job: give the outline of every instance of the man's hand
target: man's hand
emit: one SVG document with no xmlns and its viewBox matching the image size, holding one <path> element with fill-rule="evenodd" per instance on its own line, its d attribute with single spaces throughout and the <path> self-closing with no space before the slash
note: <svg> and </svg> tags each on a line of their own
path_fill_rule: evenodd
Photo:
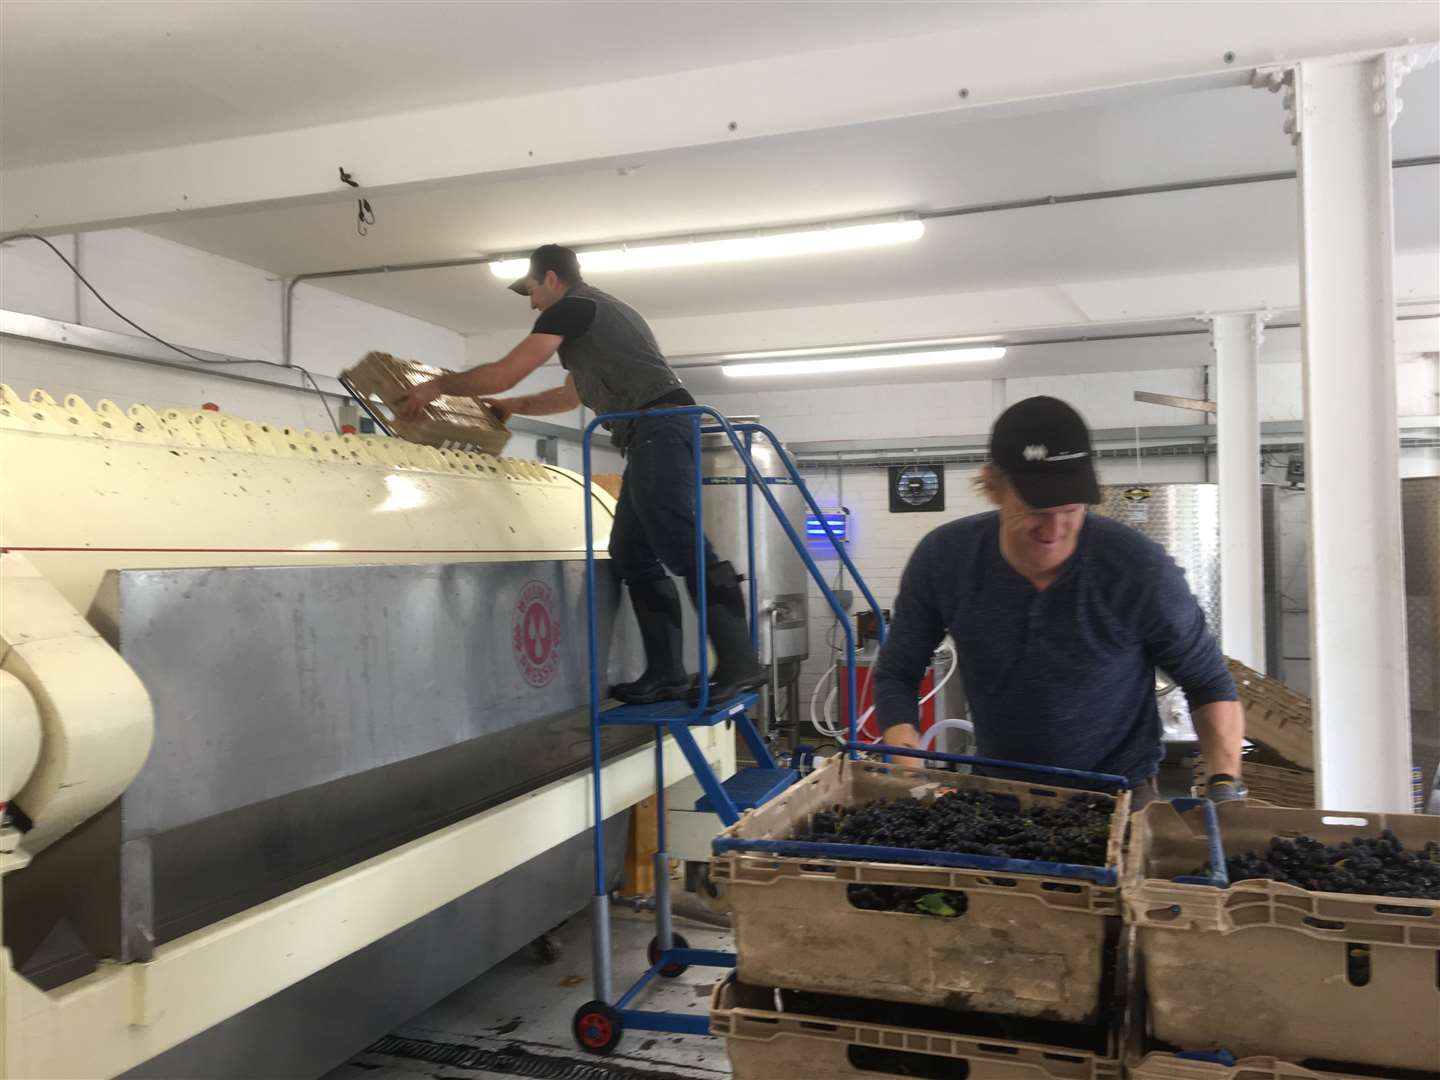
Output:
<svg viewBox="0 0 1440 1080">
<path fill-rule="evenodd" d="M 1206 791 L 1206 797 L 1212 802 L 1217 803 L 1245 799 L 1249 796 L 1248 790 L 1240 778 L 1229 774 L 1219 773 L 1211 776 L 1207 782 Z"/>
<path fill-rule="evenodd" d="M 433 379 L 414 386 L 397 400 L 393 407 L 396 416 L 402 419 L 413 420 L 420 417 L 425 407 L 444 392 L 439 385 L 441 379 Z"/>
<path fill-rule="evenodd" d="M 902 724 L 893 726 L 885 730 L 882 736 L 882 741 L 885 745 L 916 749 L 920 749 L 920 735 L 915 725 Z M 924 768 L 925 761 L 918 757 L 895 755 L 891 764 L 917 769 Z"/>
<path fill-rule="evenodd" d="M 481 401 L 492 413 L 499 424 L 505 424 L 511 416 L 515 415 L 516 410 L 511 399 L 486 398 Z"/>
</svg>

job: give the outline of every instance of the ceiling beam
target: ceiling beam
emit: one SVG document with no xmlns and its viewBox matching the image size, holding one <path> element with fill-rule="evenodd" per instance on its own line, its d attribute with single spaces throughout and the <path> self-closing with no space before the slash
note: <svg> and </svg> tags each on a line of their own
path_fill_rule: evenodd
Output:
<svg viewBox="0 0 1440 1080">
<path fill-rule="evenodd" d="M 1044 100 L 1082 95 L 1080 100 L 1246 83 L 1253 68 L 1287 60 L 1440 37 L 1430 5 L 1380 2 L 1364 4 L 1279 2 L 1260 5 L 1210 4 L 1036 6 L 1013 20 L 959 32 L 890 40 L 638 79 L 347 121 L 343 123 L 6 171 L 0 230 L 56 232 L 159 221 L 182 215 L 307 201 L 355 198 L 356 192 L 339 184 L 341 165 L 371 194 L 431 184 L 507 178 L 533 170 L 557 170 L 678 149 L 927 115 L 1049 107 Z"/>
</svg>

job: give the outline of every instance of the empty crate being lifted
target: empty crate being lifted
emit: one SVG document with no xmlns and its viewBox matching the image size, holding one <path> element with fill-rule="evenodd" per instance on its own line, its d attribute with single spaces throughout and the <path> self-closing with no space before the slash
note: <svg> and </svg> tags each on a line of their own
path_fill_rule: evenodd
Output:
<svg viewBox="0 0 1440 1080">
<path fill-rule="evenodd" d="M 1268 1055 L 1298 1061 L 1342 1062 L 1385 1069 L 1440 1070 L 1440 900 L 1311 891 L 1276 881 L 1256 879 L 1221 885 L 1173 880 L 1195 876 L 1209 865 L 1212 835 L 1203 804 L 1184 811 L 1160 801 L 1134 817 L 1126 858 L 1124 893 L 1130 921 L 1136 926 L 1151 1037 L 1184 1051 L 1229 1051 L 1237 1056 Z M 1236 801 L 1217 807 L 1218 841 L 1227 857 L 1266 849 L 1272 838 L 1308 837 L 1332 845 L 1393 831 L 1407 850 L 1423 850 L 1426 840 L 1440 840 L 1440 818 L 1263 807 Z M 1227 1077 L 1226 1072 L 1179 1072 L 1136 1072 L 1145 1077 Z M 1282 1070 L 1273 1074 L 1286 1080 L 1306 1073 Z"/>
<path fill-rule="evenodd" d="M 992 791 L 1027 808 L 1061 806 L 1079 790 L 835 757 L 780 796 L 744 817 L 716 839 L 711 878 L 724 886 L 732 910 L 739 979 L 748 984 L 1077 1023 L 1092 1023 L 1101 1016 L 1121 911 L 1118 878 L 1130 793 L 1100 796 L 1111 812 L 1104 866 L 1089 867 L 933 852 L 935 866 L 883 860 L 883 849 L 850 846 L 844 857 L 820 856 L 793 841 L 819 811 L 912 797 L 930 801 L 949 789 Z M 935 915 L 871 909 L 856 904 L 877 886 L 922 889 L 950 899 Z"/>
</svg>

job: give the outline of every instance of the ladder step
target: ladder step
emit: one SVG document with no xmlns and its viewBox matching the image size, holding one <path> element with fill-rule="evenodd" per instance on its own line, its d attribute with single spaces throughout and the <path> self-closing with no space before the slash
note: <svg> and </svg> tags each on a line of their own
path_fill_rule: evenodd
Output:
<svg viewBox="0 0 1440 1080">
<path fill-rule="evenodd" d="M 642 705 L 619 705 L 606 710 L 599 715 L 601 725 L 622 725 L 633 726 L 683 724 L 690 726 L 712 726 L 743 714 L 760 699 L 756 693 L 745 693 L 735 697 L 710 704 L 703 713 L 698 713 L 695 707 L 684 701 L 668 701 Z"/>
<path fill-rule="evenodd" d="M 752 767 L 741 769 L 721 784 L 738 810 L 753 809 L 769 801 L 793 784 L 797 778 L 797 773 L 793 769 Z M 703 796 L 695 802 L 695 810 L 703 812 L 714 812 L 708 796 Z"/>
</svg>

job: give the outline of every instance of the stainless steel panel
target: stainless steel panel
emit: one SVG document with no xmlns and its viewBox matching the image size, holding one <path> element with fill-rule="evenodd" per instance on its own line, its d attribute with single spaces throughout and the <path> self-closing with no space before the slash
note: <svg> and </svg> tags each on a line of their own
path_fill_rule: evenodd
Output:
<svg viewBox="0 0 1440 1080">
<path fill-rule="evenodd" d="M 1440 766 L 1440 477 L 1412 477 L 1401 480 L 1408 655 L 1413 761 L 1427 779 L 1433 777 Z M 1267 594 L 1274 596 L 1281 612 L 1277 666 L 1269 672 L 1308 697 L 1310 690 L 1308 560 L 1308 495 L 1302 488 L 1266 487 L 1265 497 L 1274 510 L 1265 517 L 1267 555 L 1274 552 L 1273 573 L 1267 556 Z"/>
<path fill-rule="evenodd" d="M 126 836 L 163 831 L 237 808 L 444 748 L 581 706 L 588 696 L 583 562 L 553 560 L 432 565 L 232 568 L 112 571 L 96 604 L 118 650 L 144 681 L 155 705 L 157 733 L 150 760 L 124 796 Z M 617 603 L 616 584 L 600 574 L 600 640 L 606 657 Z"/>
<path fill-rule="evenodd" d="M 1163 546 L 1184 572 L 1190 588 L 1204 612 L 1211 631 L 1218 637 L 1220 626 L 1220 572 L 1218 487 L 1213 484 L 1188 483 L 1144 485 L 1106 485 L 1101 488 L 1101 502 L 1093 511 L 1133 527 Z M 1159 707 L 1167 741 L 1189 741 L 1195 737 L 1188 705 L 1182 693 L 1174 692 L 1161 697 Z"/>
<path fill-rule="evenodd" d="M 1406 478 L 1401 483 L 1407 617 L 1407 644 L 1414 761 L 1426 779 L 1434 783 L 1440 776 L 1440 476 Z"/>
<path fill-rule="evenodd" d="M 741 573 L 757 579 L 760 614 L 760 659 L 765 662 L 805 659 L 809 654 L 809 579 L 804 564 L 760 493 L 754 495 L 755 568 L 749 566 L 747 539 L 745 484 L 726 482 L 742 479 L 746 470 L 725 435 L 710 435 L 702 439 L 702 467 L 705 483 L 703 496 L 706 531 L 721 557 L 730 560 Z M 761 474 L 776 481 L 767 485 L 798 534 L 803 537 L 807 506 L 769 442 L 756 435 L 750 455 Z M 767 615 L 772 607 L 777 611 L 773 644 Z"/>
<path fill-rule="evenodd" d="M 1102 501 L 1093 511 L 1123 522 L 1161 544 L 1185 573 L 1190 588 L 1197 598 L 1213 632 L 1218 635 L 1220 623 L 1220 556 L 1218 488 L 1215 484 L 1179 483 L 1147 485 L 1106 485 L 1101 488 Z"/>
<path fill-rule="evenodd" d="M 1276 486 L 1267 484 L 1262 487 L 1262 568 L 1266 673 L 1278 679 L 1281 668 L 1281 632 L 1283 611 L 1280 591 L 1282 551 L 1279 541 L 1279 496 Z"/>
</svg>

